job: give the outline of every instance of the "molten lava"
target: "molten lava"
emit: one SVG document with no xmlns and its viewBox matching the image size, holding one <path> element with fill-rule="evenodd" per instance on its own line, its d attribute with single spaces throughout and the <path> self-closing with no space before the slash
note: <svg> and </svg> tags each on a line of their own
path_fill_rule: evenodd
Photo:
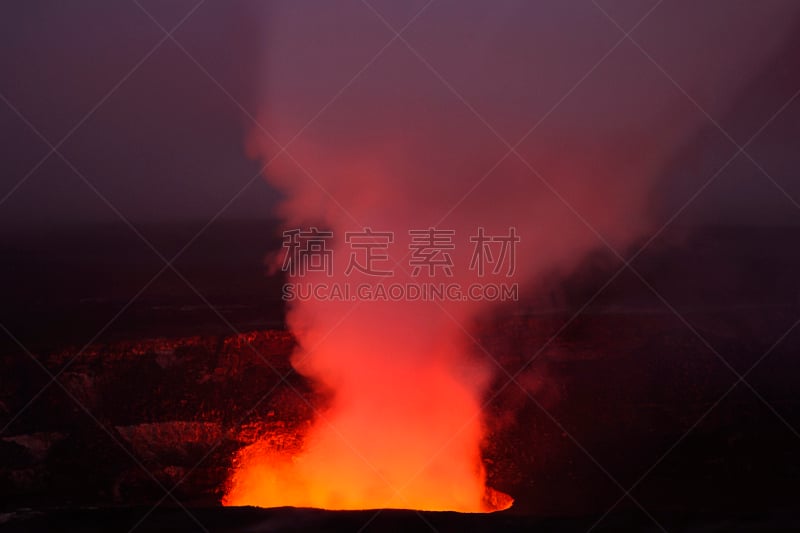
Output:
<svg viewBox="0 0 800 533">
<path fill-rule="evenodd" d="M 401 361 L 381 357 L 377 363 L 337 376 L 342 379 L 332 406 L 320 414 L 304 440 L 303 450 L 294 455 L 276 452 L 262 443 L 256 443 L 239 451 L 223 504 L 228 505 L 289 506 L 337 509 L 404 508 L 423 510 L 450 510 L 466 512 L 490 512 L 510 507 L 512 498 L 486 487 L 479 443 L 483 437 L 481 410 L 472 389 L 440 365 L 430 364 L 415 368 Z M 380 367 L 382 373 L 369 376 Z"/>
</svg>

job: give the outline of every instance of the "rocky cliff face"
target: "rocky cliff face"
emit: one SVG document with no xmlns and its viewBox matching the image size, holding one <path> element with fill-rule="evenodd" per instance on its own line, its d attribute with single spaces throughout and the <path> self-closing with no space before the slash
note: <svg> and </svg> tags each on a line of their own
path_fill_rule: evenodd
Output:
<svg viewBox="0 0 800 533">
<path fill-rule="evenodd" d="M 78 503 L 127 503 L 157 500 L 165 493 L 159 484 L 169 489 L 175 486 L 179 497 L 204 504 L 218 501 L 234 450 L 263 438 L 273 441 L 276 446 L 298 446 L 298 428 L 312 417 L 312 402 L 319 401 L 302 378 L 295 374 L 288 362 L 294 340 L 283 331 L 263 331 L 228 337 L 194 337 L 178 339 L 157 339 L 92 346 L 79 355 L 70 349 L 38 358 L 59 380 L 65 388 L 52 384 L 36 397 L 36 393 L 47 381 L 45 373 L 22 354 L 4 357 L 0 388 L 0 412 L 7 427 L 0 440 L 0 498 L 7 502 Z M 18 418 L 11 417 L 24 408 Z"/>
</svg>

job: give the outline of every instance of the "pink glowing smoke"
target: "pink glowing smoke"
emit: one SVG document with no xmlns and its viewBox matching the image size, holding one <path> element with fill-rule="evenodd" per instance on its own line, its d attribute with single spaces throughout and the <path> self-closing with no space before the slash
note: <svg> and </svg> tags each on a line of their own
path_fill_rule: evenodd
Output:
<svg viewBox="0 0 800 533">
<path fill-rule="evenodd" d="M 789 7 L 777 2 L 748 13 L 724 3 L 731 15 L 724 27 L 709 6 L 669 5 L 659 6 L 632 36 L 652 53 L 653 61 L 625 39 L 604 58 L 624 35 L 593 4 L 434 2 L 413 20 L 419 9 L 376 1 L 373 7 L 398 29 L 413 19 L 403 35 L 373 57 L 395 34 L 362 2 L 321 3 L 312 7 L 289 1 L 270 8 L 263 110 L 258 117 L 270 134 L 255 129 L 248 144 L 254 154 L 271 163 L 265 175 L 286 196 L 279 209 L 288 229 L 313 226 L 333 230 L 334 274 L 309 273 L 302 280 L 311 283 L 385 283 L 385 279 L 343 274 L 349 252 L 343 234 L 365 228 L 394 232 L 392 282 L 409 282 L 408 230 L 434 228 L 455 230 L 452 278 L 439 274 L 433 279 L 467 285 L 479 280 L 468 267 L 473 251 L 467 238 L 483 226 L 487 234 L 504 235 L 513 227 L 520 236 L 513 278 L 495 277 L 527 286 L 553 271 L 568 272 L 590 251 L 608 245 L 620 251 L 651 228 L 648 198 L 664 164 L 708 119 L 675 84 L 686 89 L 709 114 L 724 110 L 733 91 L 779 41 L 777 28 Z M 331 404 L 308 431 L 303 452 L 294 458 L 278 457 L 259 448 L 240 455 L 225 503 L 339 508 L 398 507 L 486 511 L 508 504 L 486 488 L 480 448 L 485 435 L 481 403 L 495 367 L 471 345 L 469 325 L 492 307 L 477 301 L 405 302 L 325 302 L 312 300 L 290 304 L 288 320 L 300 346 L 294 357 L 295 368 L 331 394 Z M 630 27 L 647 10 L 608 11 Z"/>
</svg>

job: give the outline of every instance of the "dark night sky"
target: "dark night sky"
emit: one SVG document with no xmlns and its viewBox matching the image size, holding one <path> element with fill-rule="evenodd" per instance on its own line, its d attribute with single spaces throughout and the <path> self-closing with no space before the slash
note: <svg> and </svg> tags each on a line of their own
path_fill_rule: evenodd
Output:
<svg viewBox="0 0 800 533">
<path fill-rule="evenodd" d="M 193 220 L 210 218 L 259 171 L 259 163 L 246 157 L 243 141 L 252 126 L 246 116 L 174 43 L 165 42 L 59 147 L 63 154 L 107 199 L 132 221 Z M 266 94 L 277 94 L 277 102 L 297 102 L 297 116 L 311 115 L 392 36 L 360 2 L 272 4 L 254 1 L 207 1 L 175 34 L 175 38 L 235 98 L 255 116 L 273 103 Z M 508 90 L 508 105 L 535 121 L 603 49 L 622 35 L 588 2 L 498 3 L 486 18 L 486 4 L 436 2 L 407 34 L 479 107 L 496 105 L 481 100 Z M 133 2 L 94 0 L 67 2 L 34 0 L 3 5 L 0 23 L 0 93 L 52 143 L 58 142 L 164 35 Z M 695 5 L 667 0 L 634 35 L 665 66 L 701 79 L 706 71 L 742 68 L 729 74 L 738 84 L 737 93 L 715 118 L 741 143 L 800 87 L 796 61 L 800 51 L 796 20 L 800 5 L 792 1 L 718 1 Z M 51 156 L 0 207 L 0 224 L 4 230 L 116 219 L 116 215 L 56 156 Z M 798 220 L 796 207 L 745 160 L 739 158 L 698 203 L 694 220 L 702 222 L 792 223 Z M 695 133 L 661 177 L 653 201 L 658 208 L 677 204 L 732 152 L 711 125 Z M 795 101 L 752 147 L 751 153 L 791 197 L 800 198 L 797 175 L 800 102 Z M 6 104 L 0 105 L 0 141 L 3 147 L 0 196 L 5 196 L 47 152 L 47 147 Z M 224 214 L 232 219 L 271 215 L 277 194 L 260 178 Z M 507 80 L 486 79 L 463 65 L 502 63 L 508 44 L 530 46 L 531 54 L 518 54 L 520 77 Z M 142 2 L 163 26 L 172 27 L 191 9 L 193 1 Z M 627 28 L 646 11 L 648 2 L 601 2 Z M 422 4 L 416 3 L 373 2 L 392 24 L 400 27 Z M 293 57 L 266 57 L 276 27 L 280 36 L 293 35 L 297 45 L 284 47 Z M 716 94 L 707 87 L 687 83 L 700 105 L 713 105 Z M 626 68 L 627 49 L 617 62 L 623 76 L 639 77 L 633 62 Z M 753 44 L 764 44 L 765 57 L 749 57 Z M 505 40 L 506 33 L 528 36 L 521 43 Z M 272 76 L 273 93 L 264 93 L 262 84 Z M 708 58 L 725 58 L 721 63 L 705 64 Z M 584 91 L 574 97 L 592 99 L 592 93 Z M 290 79 L 282 87 L 273 77 Z M 484 84 L 501 89 L 481 91 Z M 320 60 L 326 54 L 340 62 Z M 545 72 L 549 81 L 535 79 Z"/>
</svg>

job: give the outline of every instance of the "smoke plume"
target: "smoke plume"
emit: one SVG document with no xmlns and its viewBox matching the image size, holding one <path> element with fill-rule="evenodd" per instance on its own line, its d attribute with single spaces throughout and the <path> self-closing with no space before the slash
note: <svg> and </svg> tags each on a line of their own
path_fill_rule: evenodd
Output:
<svg viewBox="0 0 800 533">
<path fill-rule="evenodd" d="M 314 227 L 332 232 L 333 275 L 314 271 L 288 280 L 310 284 L 379 286 L 426 282 L 456 284 L 517 283 L 526 288 L 554 272 L 569 272 L 591 250 L 608 246 L 620 251 L 652 228 L 648 197 L 663 165 L 707 119 L 677 86 L 690 93 L 709 114 L 722 112 L 734 90 L 779 41 L 777 30 L 789 4 L 749 5 L 749 14 L 725 2 L 725 25 L 714 8 L 681 3 L 659 6 L 632 35 L 652 56 L 653 61 L 626 39 L 604 58 L 624 34 L 592 3 L 434 2 L 415 18 L 422 5 L 374 2 L 380 17 L 362 2 L 279 3 L 269 11 L 261 122 L 271 135 L 255 128 L 248 143 L 253 154 L 269 162 L 266 178 L 285 195 L 280 210 L 287 229 Z M 305 434 L 303 451 L 290 458 L 260 446 L 240 452 L 225 503 L 267 506 L 295 505 L 342 509 L 388 507 L 482 511 L 505 507 L 510 500 L 486 488 L 481 452 L 485 423 L 481 405 L 497 367 L 473 344 L 469 327 L 496 304 L 475 298 L 384 302 L 361 297 L 337 301 L 314 298 L 289 303 L 288 323 L 299 344 L 292 363 L 330 397 L 330 403 Z M 352 249 L 344 235 L 366 229 L 395 235 L 381 268 L 393 271 L 390 278 L 345 271 Z M 517 233 L 515 270 L 488 273 L 482 278 L 469 268 L 479 227 L 494 237 Z M 412 230 L 452 230 L 452 268 L 414 274 Z M 628 31 L 647 10 L 608 10 Z M 409 23 L 401 39 L 395 37 L 384 21 L 398 30 Z"/>
</svg>

